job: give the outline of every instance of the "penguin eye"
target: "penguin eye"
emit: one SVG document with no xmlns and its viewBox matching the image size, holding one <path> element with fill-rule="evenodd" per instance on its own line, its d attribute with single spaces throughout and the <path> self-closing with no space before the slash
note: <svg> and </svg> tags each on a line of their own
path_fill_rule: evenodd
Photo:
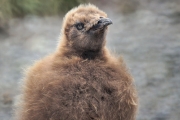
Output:
<svg viewBox="0 0 180 120">
<path fill-rule="evenodd" d="M 84 28 L 84 24 L 82 23 L 78 23 L 77 22 L 76 27 L 78 30 L 82 30 Z"/>
</svg>

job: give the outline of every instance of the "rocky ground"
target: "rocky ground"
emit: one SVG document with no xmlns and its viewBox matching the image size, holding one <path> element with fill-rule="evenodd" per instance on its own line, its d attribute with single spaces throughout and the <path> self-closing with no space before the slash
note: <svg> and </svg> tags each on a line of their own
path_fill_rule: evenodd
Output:
<svg viewBox="0 0 180 120">
<path fill-rule="evenodd" d="M 107 38 L 107 46 L 112 52 L 119 56 L 123 56 L 135 80 L 139 96 L 139 103 L 140 105 L 137 120 L 179 120 L 180 116 L 180 42 L 180 10 L 174 8 L 178 4 L 170 4 L 168 1 L 161 3 L 161 0 L 158 0 L 159 3 L 155 2 L 141 5 L 142 9 L 138 9 L 134 12 L 126 15 L 119 13 L 119 11 L 112 8 L 102 7 L 113 21 L 113 25 L 109 26 L 109 32 Z M 9 27 L 6 33 L 1 32 L 0 37 L 0 120 L 13 120 L 12 116 L 13 114 L 13 107 L 16 97 L 19 93 L 19 86 L 20 82 L 23 77 L 23 70 L 37 60 L 44 56 L 53 52 L 56 48 L 61 26 L 62 17 L 42 17 L 28 16 L 23 19 L 14 19 L 9 22 Z"/>
</svg>

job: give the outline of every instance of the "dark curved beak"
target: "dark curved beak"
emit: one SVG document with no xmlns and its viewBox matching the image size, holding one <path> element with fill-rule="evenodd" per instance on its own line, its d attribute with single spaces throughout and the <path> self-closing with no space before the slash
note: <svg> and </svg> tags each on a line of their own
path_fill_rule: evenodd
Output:
<svg viewBox="0 0 180 120">
<path fill-rule="evenodd" d="M 98 24 L 100 24 L 104 26 L 108 26 L 108 25 L 112 24 L 112 20 L 108 18 L 100 18 L 100 21 L 99 19 Z"/>
<path fill-rule="evenodd" d="M 100 18 L 97 24 L 93 26 L 90 30 L 95 30 L 93 31 L 100 29 L 102 29 L 111 24 L 112 24 L 112 20 L 108 18 Z"/>
</svg>

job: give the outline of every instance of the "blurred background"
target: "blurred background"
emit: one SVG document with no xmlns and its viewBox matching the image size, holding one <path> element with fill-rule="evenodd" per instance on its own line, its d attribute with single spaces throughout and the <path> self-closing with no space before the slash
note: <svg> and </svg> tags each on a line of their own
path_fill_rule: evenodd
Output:
<svg viewBox="0 0 180 120">
<path fill-rule="evenodd" d="M 62 21 L 64 15 L 69 9 L 82 3 L 93 3 L 108 14 L 109 18 L 113 20 L 113 25 L 109 26 L 109 31 L 107 37 L 107 47 L 118 56 L 123 56 L 131 72 L 134 77 L 139 96 L 139 103 L 140 105 L 137 120 L 180 120 L 180 0 L 101 0 L 98 1 L 94 0 L 0 0 L 0 120 L 13 120 L 13 107 L 17 96 L 20 92 L 19 86 L 20 82 L 23 77 L 23 71 L 37 60 L 53 52 L 56 48 L 59 38 Z"/>
</svg>

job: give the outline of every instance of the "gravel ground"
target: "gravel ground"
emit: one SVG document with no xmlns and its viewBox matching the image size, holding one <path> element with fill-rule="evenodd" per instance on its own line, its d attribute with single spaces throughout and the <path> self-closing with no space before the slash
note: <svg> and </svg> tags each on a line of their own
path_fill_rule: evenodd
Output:
<svg viewBox="0 0 180 120">
<path fill-rule="evenodd" d="M 109 17 L 113 20 L 113 24 L 109 28 L 109 32 L 107 38 L 107 46 L 113 53 L 119 56 L 123 56 L 135 80 L 139 96 L 139 103 L 140 105 L 137 120 L 179 120 L 180 116 L 180 42 L 180 14 L 179 16 L 180 11 L 172 10 L 172 5 L 167 2 L 162 4 L 158 9 L 157 4 L 153 3 L 149 5 L 154 7 L 147 8 L 145 3 L 143 7 L 147 9 L 139 9 L 135 12 L 131 14 L 125 15 L 118 13 L 118 11 L 106 8 L 101 8 L 108 13 Z M 0 84 L 0 120 L 12 120 L 13 108 L 16 98 L 19 93 L 19 86 L 20 82 L 23 77 L 23 70 L 35 61 L 52 52 L 56 49 L 60 31 L 62 19 L 61 17 L 43 17 L 28 16 L 23 19 L 14 19 L 9 22 L 8 34 L 0 34 L 0 77 L 1 75 Z"/>
</svg>

